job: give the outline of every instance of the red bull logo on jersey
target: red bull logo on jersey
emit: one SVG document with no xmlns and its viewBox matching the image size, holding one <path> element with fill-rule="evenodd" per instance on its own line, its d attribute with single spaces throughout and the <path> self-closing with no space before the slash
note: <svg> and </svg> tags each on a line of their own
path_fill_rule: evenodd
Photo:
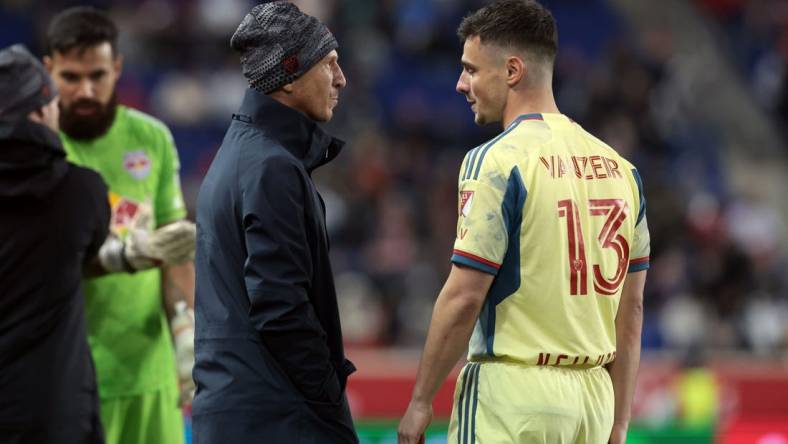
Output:
<svg viewBox="0 0 788 444">
<path fill-rule="evenodd" d="M 140 180 L 145 178 L 149 175 L 151 167 L 151 162 L 146 152 L 142 150 L 135 151 L 131 151 L 124 154 L 123 163 L 124 169 L 130 173 L 135 178 Z"/>
<path fill-rule="evenodd" d="M 150 225 L 152 220 L 152 208 L 150 204 L 146 202 L 138 202 L 110 191 L 109 194 L 109 200 L 112 213 L 110 227 L 111 231 L 122 239 L 130 229 L 150 229 Z"/>
<path fill-rule="evenodd" d="M 118 204 L 114 209 L 113 215 L 112 224 L 116 226 L 122 226 L 129 227 L 131 224 L 137 214 L 139 207 L 137 203 L 125 199 L 121 199 Z"/>
<path fill-rule="evenodd" d="M 470 213 L 471 205 L 472 205 L 474 192 L 472 191 L 461 191 L 460 196 L 459 203 L 460 201 L 459 210 L 459 214 L 464 217 L 468 217 Z"/>
</svg>

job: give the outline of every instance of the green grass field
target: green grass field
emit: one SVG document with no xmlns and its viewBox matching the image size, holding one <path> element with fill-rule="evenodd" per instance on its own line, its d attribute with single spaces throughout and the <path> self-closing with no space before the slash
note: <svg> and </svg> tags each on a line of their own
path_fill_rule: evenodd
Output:
<svg viewBox="0 0 788 444">
<path fill-rule="evenodd" d="M 688 429 L 676 427 L 650 428 L 634 426 L 630 429 L 627 441 L 629 444 L 712 444 L 713 432 L 711 428 L 695 429 Z M 396 432 L 397 420 L 361 420 L 356 422 L 357 430 L 361 444 L 396 444 L 397 440 Z M 446 432 L 448 428 L 448 422 L 439 421 L 432 424 L 427 432 L 426 444 L 446 444 Z"/>
</svg>

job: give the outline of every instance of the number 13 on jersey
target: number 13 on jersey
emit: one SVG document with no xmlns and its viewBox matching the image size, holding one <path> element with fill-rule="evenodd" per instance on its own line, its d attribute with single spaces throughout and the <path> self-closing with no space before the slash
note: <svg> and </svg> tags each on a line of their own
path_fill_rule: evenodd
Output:
<svg viewBox="0 0 788 444">
<path fill-rule="evenodd" d="M 624 280 L 629 261 L 630 248 L 626 238 L 617 232 L 629 214 L 628 204 L 622 199 L 588 199 L 588 211 L 591 216 L 605 216 L 606 220 L 596 239 L 602 248 L 612 250 L 616 256 L 616 270 L 603 270 L 599 264 L 593 264 L 593 279 L 595 293 L 603 295 L 614 295 Z M 580 209 L 576 203 L 570 199 L 558 201 L 558 217 L 566 218 L 567 234 L 568 238 L 570 295 L 588 295 L 588 259 L 586 255 L 583 231 L 581 226 Z"/>
</svg>

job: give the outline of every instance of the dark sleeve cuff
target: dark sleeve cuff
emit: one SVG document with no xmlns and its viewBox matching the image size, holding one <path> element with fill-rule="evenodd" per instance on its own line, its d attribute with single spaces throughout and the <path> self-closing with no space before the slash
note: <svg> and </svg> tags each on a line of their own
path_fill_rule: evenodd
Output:
<svg viewBox="0 0 788 444">
<path fill-rule="evenodd" d="M 630 264 L 628 269 L 628 273 L 636 272 L 646 270 L 650 268 L 649 257 L 645 257 L 630 260 Z"/>
<path fill-rule="evenodd" d="M 500 265 L 470 253 L 455 249 L 451 258 L 451 262 L 470 267 L 489 274 L 496 276 L 500 268 Z"/>
</svg>

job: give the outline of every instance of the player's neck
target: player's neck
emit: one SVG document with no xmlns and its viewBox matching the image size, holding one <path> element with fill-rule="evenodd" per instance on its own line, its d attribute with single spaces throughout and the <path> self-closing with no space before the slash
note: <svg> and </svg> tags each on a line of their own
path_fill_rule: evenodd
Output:
<svg viewBox="0 0 788 444">
<path fill-rule="evenodd" d="M 517 94 L 511 94 L 504 109 L 502 122 L 504 128 L 508 128 L 511 123 L 520 115 L 537 113 L 560 113 L 556 103 L 551 88 L 550 90 L 534 91 L 524 91 Z"/>
</svg>

